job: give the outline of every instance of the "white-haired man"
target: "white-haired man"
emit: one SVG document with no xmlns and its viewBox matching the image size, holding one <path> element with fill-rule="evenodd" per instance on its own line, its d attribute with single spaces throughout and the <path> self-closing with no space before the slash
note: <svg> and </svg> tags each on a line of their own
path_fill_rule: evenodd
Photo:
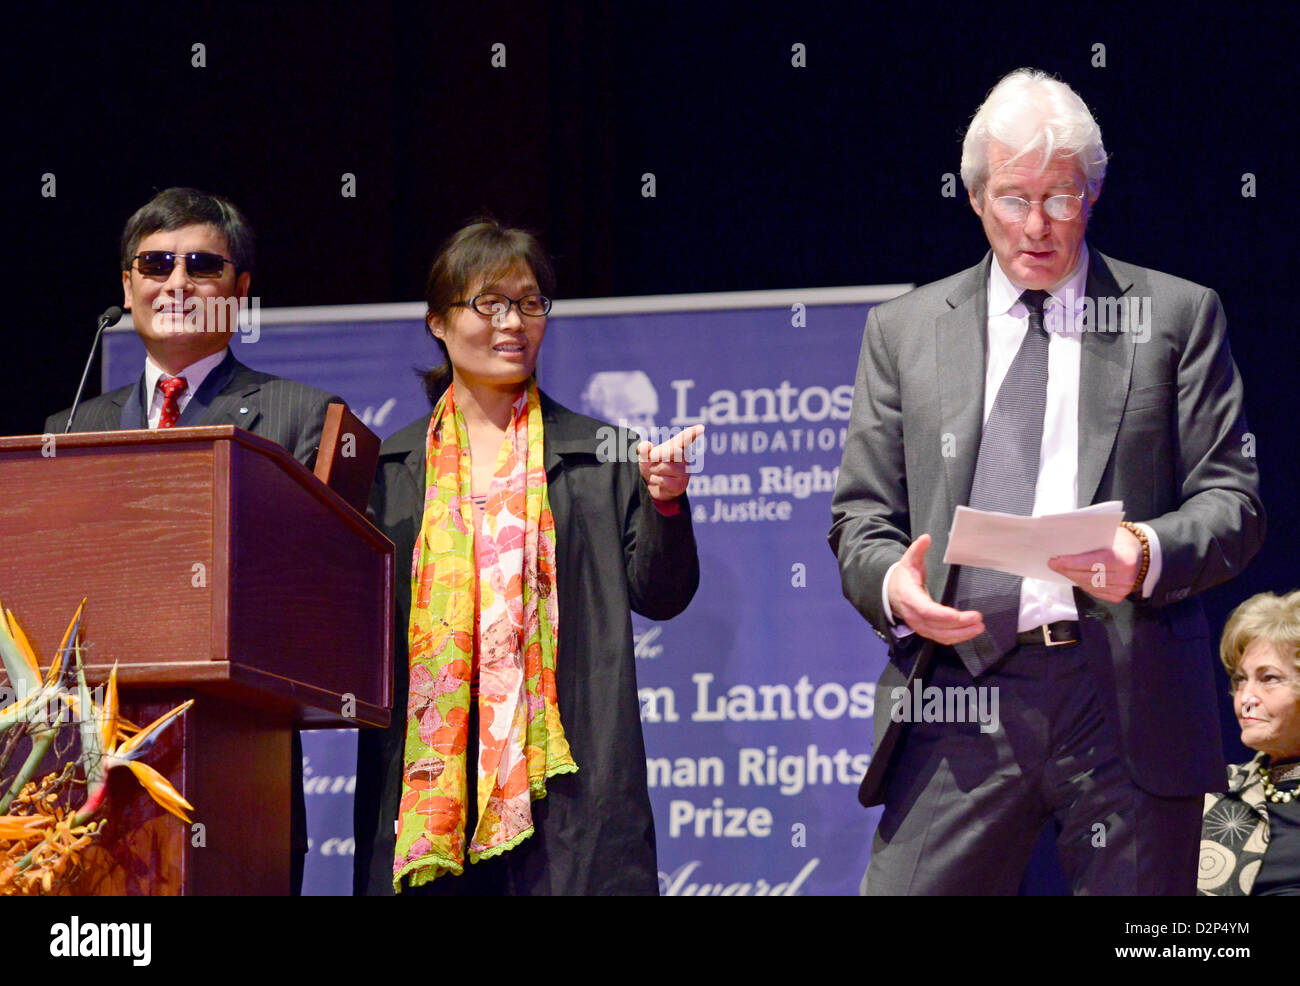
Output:
<svg viewBox="0 0 1300 986">
<path fill-rule="evenodd" d="M 1201 793 L 1221 786 L 1223 773 L 1207 622 L 1196 594 L 1239 573 L 1263 542 L 1264 516 L 1242 406 L 1242 386 L 1228 349 L 1224 317 L 1214 291 L 1090 251 L 1084 233 L 1104 181 L 1106 155 L 1094 117 L 1072 89 L 1038 71 L 1018 70 L 997 83 L 971 122 L 963 146 L 962 177 L 992 250 L 977 266 L 873 309 L 866 325 L 830 536 L 847 597 L 890 644 L 890 660 L 877 688 L 875 756 L 859 795 L 865 805 L 885 803 L 862 891 L 873 894 L 1015 893 L 1039 831 L 1054 818 L 1060 859 L 1076 893 L 1191 894 L 1195 888 Z M 1068 585 L 942 563 L 953 513 L 958 504 L 1026 516 L 1056 513 L 1110 500 L 1123 500 L 1127 519 L 1106 549 L 1051 560 Z M 997 689 L 996 721 L 954 715 L 914 701 L 931 686 L 944 696 Z"/>
</svg>

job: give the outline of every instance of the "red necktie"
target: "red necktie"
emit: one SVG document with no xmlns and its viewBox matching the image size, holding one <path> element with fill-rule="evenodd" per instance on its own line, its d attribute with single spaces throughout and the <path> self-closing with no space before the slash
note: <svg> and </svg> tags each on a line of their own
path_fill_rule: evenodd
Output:
<svg viewBox="0 0 1300 986">
<path fill-rule="evenodd" d="M 164 396 L 157 428 L 169 428 L 174 427 L 180 415 L 179 396 L 187 389 L 187 382 L 184 377 L 173 377 L 160 380 L 158 386 Z"/>
</svg>

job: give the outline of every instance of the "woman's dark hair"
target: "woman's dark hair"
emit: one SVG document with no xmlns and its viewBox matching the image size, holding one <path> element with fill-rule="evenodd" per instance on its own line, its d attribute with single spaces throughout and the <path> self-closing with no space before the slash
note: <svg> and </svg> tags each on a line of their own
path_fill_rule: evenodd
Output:
<svg viewBox="0 0 1300 986">
<path fill-rule="evenodd" d="M 506 227 L 490 216 L 475 220 L 452 235 L 443 245 L 431 266 L 426 283 L 426 329 L 428 314 L 444 320 L 448 318 L 454 303 L 467 300 L 467 294 L 475 284 L 492 283 L 523 267 L 530 270 L 542 294 L 552 298 L 555 290 L 555 274 L 550 259 L 536 237 L 528 231 Z M 431 402 L 435 405 L 451 382 L 451 368 L 446 345 L 435 336 L 435 341 L 441 350 L 444 362 L 423 373 L 424 388 Z"/>
</svg>

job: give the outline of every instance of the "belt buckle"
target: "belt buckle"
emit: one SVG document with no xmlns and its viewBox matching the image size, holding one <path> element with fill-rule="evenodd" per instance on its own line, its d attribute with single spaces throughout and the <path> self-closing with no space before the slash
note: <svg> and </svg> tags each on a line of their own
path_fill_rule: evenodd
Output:
<svg viewBox="0 0 1300 986">
<path fill-rule="evenodd" d="M 1057 641 L 1052 639 L 1051 632 L 1051 624 L 1042 624 L 1039 629 L 1041 630 L 1043 639 L 1043 645 L 1048 647 L 1067 646 L 1078 642 L 1074 639 Z"/>
</svg>

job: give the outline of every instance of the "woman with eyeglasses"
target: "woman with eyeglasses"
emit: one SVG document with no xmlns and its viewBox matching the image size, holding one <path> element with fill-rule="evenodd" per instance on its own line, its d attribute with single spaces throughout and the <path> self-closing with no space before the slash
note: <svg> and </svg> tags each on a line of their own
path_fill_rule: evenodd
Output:
<svg viewBox="0 0 1300 986">
<path fill-rule="evenodd" d="M 1219 653 L 1232 682 L 1234 710 L 1241 727 L 1241 743 L 1259 752 L 1247 763 L 1229 766 L 1225 792 L 1206 795 L 1197 893 L 1201 895 L 1300 895 L 1300 590 L 1281 597 L 1271 593 L 1261 593 L 1243 602 L 1227 620 Z"/>
<path fill-rule="evenodd" d="M 427 325 L 446 362 L 424 377 L 433 411 L 385 441 L 372 501 L 377 523 L 396 544 L 398 573 L 393 727 L 360 733 L 356 803 L 355 891 L 360 894 L 656 894 L 658 877 L 636 682 L 630 611 L 665 620 L 684 610 L 698 584 L 698 562 L 685 493 L 685 448 L 703 428 L 698 426 L 656 447 L 565 409 L 539 391 L 534 375 L 555 283 L 551 263 L 534 236 L 486 219 L 454 233 L 432 265 L 426 286 Z"/>
</svg>

